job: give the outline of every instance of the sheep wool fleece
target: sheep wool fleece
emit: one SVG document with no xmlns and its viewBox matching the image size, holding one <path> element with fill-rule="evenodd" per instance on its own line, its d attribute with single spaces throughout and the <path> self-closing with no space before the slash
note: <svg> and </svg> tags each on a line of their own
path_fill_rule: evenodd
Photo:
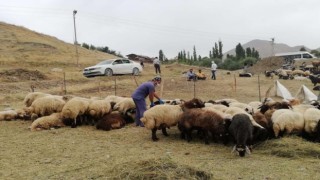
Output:
<svg viewBox="0 0 320 180">
<path fill-rule="evenodd" d="M 144 83 L 143 83 L 133 92 L 132 97 L 133 100 L 136 106 L 136 113 L 135 122 L 137 126 L 144 126 L 140 119 L 143 117 L 143 114 L 146 110 L 146 105 L 145 98 L 150 94 L 148 93 L 153 92 L 155 91 L 155 87 L 153 83 L 154 82 L 149 81 Z"/>
</svg>

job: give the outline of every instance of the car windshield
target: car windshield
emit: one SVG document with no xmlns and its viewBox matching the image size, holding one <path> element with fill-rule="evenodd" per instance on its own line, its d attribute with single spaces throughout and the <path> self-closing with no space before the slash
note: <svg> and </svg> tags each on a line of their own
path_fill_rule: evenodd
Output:
<svg viewBox="0 0 320 180">
<path fill-rule="evenodd" d="M 103 65 L 110 64 L 114 61 L 112 60 L 107 60 L 103 61 L 95 65 Z"/>
</svg>

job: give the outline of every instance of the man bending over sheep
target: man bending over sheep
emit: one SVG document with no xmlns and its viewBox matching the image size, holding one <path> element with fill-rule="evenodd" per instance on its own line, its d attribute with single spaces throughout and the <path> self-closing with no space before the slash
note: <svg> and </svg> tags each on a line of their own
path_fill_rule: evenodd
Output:
<svg viewBox="0 0 320 180">
<path fill-rule="evenodd" d="M 161 83 L 161 77 L 159 76 L 157 76 L 150 81 L 143 83 L 133 92 L 132 97 L 134 102 L 136 106 L 136 111 L 135 122 L 136 126 L 139 126 L 144 127 L 144 125 L 141 121 L 140 118 L 144 116 L 143 115 L 146 110 L 146 103 L 145 99 L 148 95 L 151 104 L 150 107 L 153 107 L 154 105 L 154 97 L 158 99 L 161 105 L 162 104 L 164 103 L 160 98 L 155 92 L 155 87 L 159 84 Z"/>
</svg>

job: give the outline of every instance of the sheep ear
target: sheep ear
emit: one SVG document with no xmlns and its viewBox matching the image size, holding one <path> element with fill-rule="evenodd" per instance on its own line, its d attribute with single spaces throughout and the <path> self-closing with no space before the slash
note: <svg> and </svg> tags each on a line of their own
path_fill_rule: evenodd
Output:
<svg viewBox="0 0 320 180">
<path fill-rule="evenodd" d="M 249 148 L 248 147 L 247 145 L 245 148 L 246 153 L 249 155 L 251 154 L 251 152 Z"/>
</svg>

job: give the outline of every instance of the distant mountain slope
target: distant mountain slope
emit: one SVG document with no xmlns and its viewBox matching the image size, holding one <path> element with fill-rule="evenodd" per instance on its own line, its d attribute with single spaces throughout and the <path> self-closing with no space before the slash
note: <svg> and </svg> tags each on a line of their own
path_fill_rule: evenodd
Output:
<svg viewBox="0 0 320 180">
<path fill-rule="evenodd" d="M 255 48 L 259 53 L 261 58 L 272 56 L 272 55 L 274 51 L 274 54 L 278 53 L 289 52 L 294 52 L 298 51 L 303 47 L 305 47 L 307 51 L 310 51 L 310 49 L 302 45 L 293 47 L 291 47 L 285 44 L 279 43 L 274 43 L 274 49 L 272 46 L 272 42 L 270 41 L 264 40 L 260 40 L 256 39 L 244 44 L 241 44 L 244 49 L 248 48 L 246 47 Z M 223 54 L 225 55 L 229 54 L 231 55 L 235 55 L 235 49 L 233 49 Z"/>
<path fill-rule="evenodd" d="M 12 64 L 16 62 L 30 62 L 34 62 L 48 64 L 51 62 L 67 64 L 76 64 L 77 62 L 75 46 L 73 44 L 67 43 L 58 39 L 54 37 L 39 33 L 28 29 L 23 27 L 11 25 L 0 21 L 0 63 Z M 87 66 L 89 64 L 94 64 L 99 61 L 103 59 L 112 58 L 116 56 L 105 53 L 97 51 L 88 50 L 79 46 L 78 45 L 79 62 L 78 60 L 79 65 Z"/>
</svg>

